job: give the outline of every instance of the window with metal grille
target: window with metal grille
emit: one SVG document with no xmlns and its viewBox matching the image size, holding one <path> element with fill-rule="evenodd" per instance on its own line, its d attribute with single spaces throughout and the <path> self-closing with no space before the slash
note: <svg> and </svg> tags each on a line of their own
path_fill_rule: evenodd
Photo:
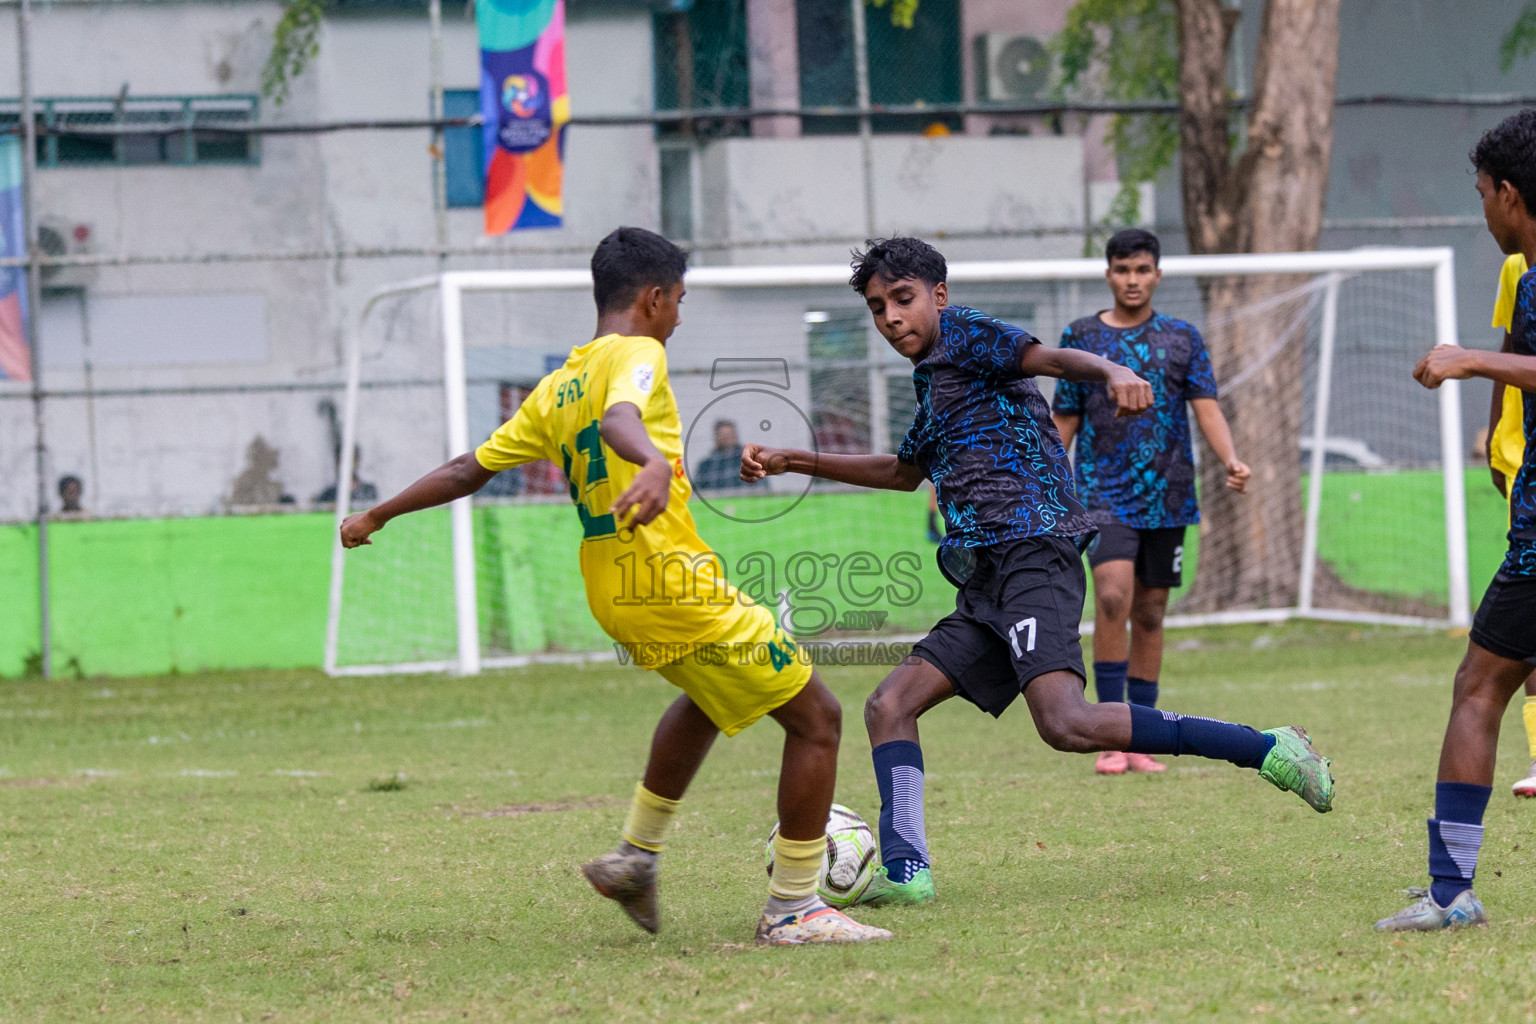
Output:
<svg viewBox="0 0 1536 1024">
<path fill-rule="evenodd" d="M 36 99 L 37 165 L 44 168 L 104 165 L 140 166 L 153 165 L 258 164 L 260 155 L 258 136 L 239 130 L 257 122 L 260 102 L 255 95 L 124 97 L 60 97 Z M 0 99 L 0 129 L 13 128 L 21 121 L 19 100 Z"/>
<path fill-rule="evenodd" d="M 873 106 L 957 102 L 962 98 L 960 41 L 961 35 L 960 0 L 921 0 L 909 29 L 893 24 L 887 7 L 868 9 L 866 23 L 870 97 Z M 856 106 L 857 100 L 851 15 L 848 3 L 827 3 L 822 0 L 796 0 L 801 106 Z M 961 128 L 960 118 L 950 115 L 876 115 L 871 118 L 872 131 L 895 133 L 922 132 L 940 124 L 953 131 Z M 803 123 L 804 134 L 844 134 L 858 131 L 857 118 L 806 118 Z"/>
</svg>

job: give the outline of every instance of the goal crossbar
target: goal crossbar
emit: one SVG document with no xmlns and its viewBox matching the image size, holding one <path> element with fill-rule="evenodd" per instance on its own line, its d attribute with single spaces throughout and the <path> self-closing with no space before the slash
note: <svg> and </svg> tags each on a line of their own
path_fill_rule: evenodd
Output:
<svg viewBox="0 0 1536 1024">
<path fill-rule="evenodd" d="M 1312 605 L 1332 375 L 1331 348 L 1337 325 L 1339 281 L 1355 272 L 1422 269 L 1433 272 L 1434 345 L 1458 345 L 1454 284 L 1454 253 L 1450 247 L 1371 247 L 1345 251 L 1169 256 L 1159 262 L 1164 277 L 1220 277 L 1287 274 L 1323 277 L 1322 347 L 1311 428 L 1300 590 L 1296 607 L 1228 611 L 1169 618 L 1168 626 L 1280 622 L 1297 618 L 1407 626 L 1468 626 L 1471 621 L 1459 381 L 1448 380 L 1437 390 L 1449 593 L 1445 620 L 1320 608 Z M 471 502 L 467 497 L 451 503 L 452 561 L 457 658 L 386 665 L 337 665 L 337 654 L 346 562 L 338 528 L 348 514 L 356 439 L 362 339 L 371 314 L 383 299 L 436 290 L 443 354 L 447 459 L 469 450 L 462 296 L 476 292 L 576 291 L 591 288 L 591 274 L 585 269 L 531 269 L 525 270 L 451 271 L 389 284 L 370 293 L 347 334 L 346 378 L 324 660 L 325 672 L 335 675 L 449 671 L 474 675 L 486 667 L 590 661 L 604 656 L 576 653 L 483 658 L 480 651 Z M 684 282 L 691 288 L 770 288 L 846 286 L 850 270 L 843 264 L 701 267 L 688 269 Z M 951 262 L 947 270 L 950 283 L 991 283 L 1102 280 L 1103 260 L 1083 258 Z"/>
</svg>

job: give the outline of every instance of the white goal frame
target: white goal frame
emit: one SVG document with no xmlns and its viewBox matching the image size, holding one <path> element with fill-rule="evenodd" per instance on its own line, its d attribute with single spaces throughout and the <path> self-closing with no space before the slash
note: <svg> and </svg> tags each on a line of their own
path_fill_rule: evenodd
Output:
<svg viewBox="0 0 1536 1024">
<path fill-rule="evenodd" d="M 1316 608 L 1313 598 L 1339 287 L 1344 275 L 1365 271 L 1432 270 L 1435 345 L 1458 345 L 1452 248 L 1428 248 L 1372 248 L 1329 252 L 1170 256 L 1160 262 L 1165 277 L 1295 274 L 1325 277 L 1318 372 L 1310 437 L 1310 467 L 1297 606 L 1168 617 L 1169 627 L 1276 622 L 1299 618 L 1409 626 L 1469 626 L 1470 613 L 1460 389 L 1458 380 L 1447 380 L 1438 390 L 1449 592 L 1447 620 Z M 469 450 L 462 296 L 467 292 L 517 292 L 590 289 L 590 273 L 580 269 L 536 270 L 454 271 L 388 285 L 372 292 L 349 332 L 341 448 L 337 481 L 352 480 L 360 381 L 362 334 L 373 308 L 385 297 L 437 290 L 443 353 L 447 459 Z M 337 655 L 345 566 L 338 528 L 349 511 L 350 486 L 338 485 L 323 669 L 330 675 L 361 675 L 412 672 L 479 673 L 483 668 L 512 667 L 538 662 L 574 662 L 613 659 L 612 652 L 483 658 L 480 651 L 471 500 L 465 497 L 451 504 L 452 556 L 457 633 L 457 659 L 414 663 L 338 666 Z M 694 268 L 686 273 L 689 288 L 818 287 L 846 285 L 848 267 L 834 264 Z M 950 283 L 989 283 L 1102 280 L 1103 260 L 1087 258 L 950 263 Z"/>
</svg>

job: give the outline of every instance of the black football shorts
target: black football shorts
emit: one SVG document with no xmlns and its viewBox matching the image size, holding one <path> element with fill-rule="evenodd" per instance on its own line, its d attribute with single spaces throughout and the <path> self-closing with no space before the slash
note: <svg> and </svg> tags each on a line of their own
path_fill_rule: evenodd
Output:
<svg viewBox="0 0 1536 1024">
<path fill-rule="evenodd" d="M 1100 523 L 1100 532 L 1087 551 L 1090 568 L 1096 568 L 1107 561 L 1126 560 L 1135 562 L 1135 577 L 1146 588 L 1175 588 L 1182 585 L 1182 568 L 1186 527 L 1140 529 L 1115 521 Z"/>
<path fill-rule="evenodd" d="M 969 576 L 961 582 L 948 573 L 958 586 L 955 611 L 940 620 L 912 652 L 932 664 L 950 680 L 958 694 L 994 716 L 1000 716 L 1035 677 L 1063 669 L 1085 678 L 1079 631 L 1086 590 L 1086 579 L 1079 550 L 1073 538 L 1038 536 L 987 547 L 967 549 Z"/>
<path fill-rule="evenodd" d="M 1536 577 L 1510 576 L 1500 572 L 1489 585 L 1478 607 L 1470 633 L 1471 641 L 1496 655 L 1513 661 L 1527 661 L 1536 656 Z"/>
</svg>

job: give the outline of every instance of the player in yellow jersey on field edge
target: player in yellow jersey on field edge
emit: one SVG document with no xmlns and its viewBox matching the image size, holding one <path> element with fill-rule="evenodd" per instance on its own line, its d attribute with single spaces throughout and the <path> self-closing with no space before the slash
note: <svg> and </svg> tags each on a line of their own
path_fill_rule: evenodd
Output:
<svg viewBox="0 0 1536 1024">
<path fill-rule="evenodd" d="M 1488 453 L 1494 485 L 1508 501 L 1509 484 L 1521 466 L 1525 449 L 1523 392 L 1494 381 L 1488 440 Z M 1507 257 L 1501 272 L 1492 325 L 1505 331 L 1501 352 L 1513 352 L 1509 331 L 1514 313 L 1516 287 L 1528 268 L 1523 254 L 1516 253 Z M 1536 797 L 1536 676 L 1526 682 L 1526 695 L 1522 711 L 1532 765 L 1526 776 L 1512 785 L 1514 796 L 1528 798 Z"/>
<path fill-rule="evenodd" d="M 342 527 L 342 545 L 355 548 L 398 515 L 442 504 L 478 491 L 499 471 L 545 458 L 563 467 L 583 530 L 579 557 L 590 609 L 602 628 L 644 668 L 653 669 L 683 691 L 661 718 L 617 848 L 581 868 L 597 892 L 620 903 L 634 921 L 651 933 L 659 928 L 656 886 L 658 856 L 685 791 L 720 731 L 731 736 L 768 714 L 786 730 L 778 793 L 779 818 L 768 901 L 755 933 L 758 944 L 841 943 L 888 939 L 891 932 L 859 924 L 824 904 L 816 894 L 826 849 L 825 828 L 834 790 L 841 707 L 770 613 L 728 583 L 719 559 L 699 537 L 687 503 L 692 491 L 683 467 L 682 426 L 667 372 L 665 344 L 679 323 L 687 254 L 654 232 L 622 226 L 598 244 L 591 263 L 598 317 L 594 340 L 573 349 L 563 366 L 542 380 L 513 416 L 475 451 L 458 456 L 372 509 L 347 518 Z"/>
</svg>

